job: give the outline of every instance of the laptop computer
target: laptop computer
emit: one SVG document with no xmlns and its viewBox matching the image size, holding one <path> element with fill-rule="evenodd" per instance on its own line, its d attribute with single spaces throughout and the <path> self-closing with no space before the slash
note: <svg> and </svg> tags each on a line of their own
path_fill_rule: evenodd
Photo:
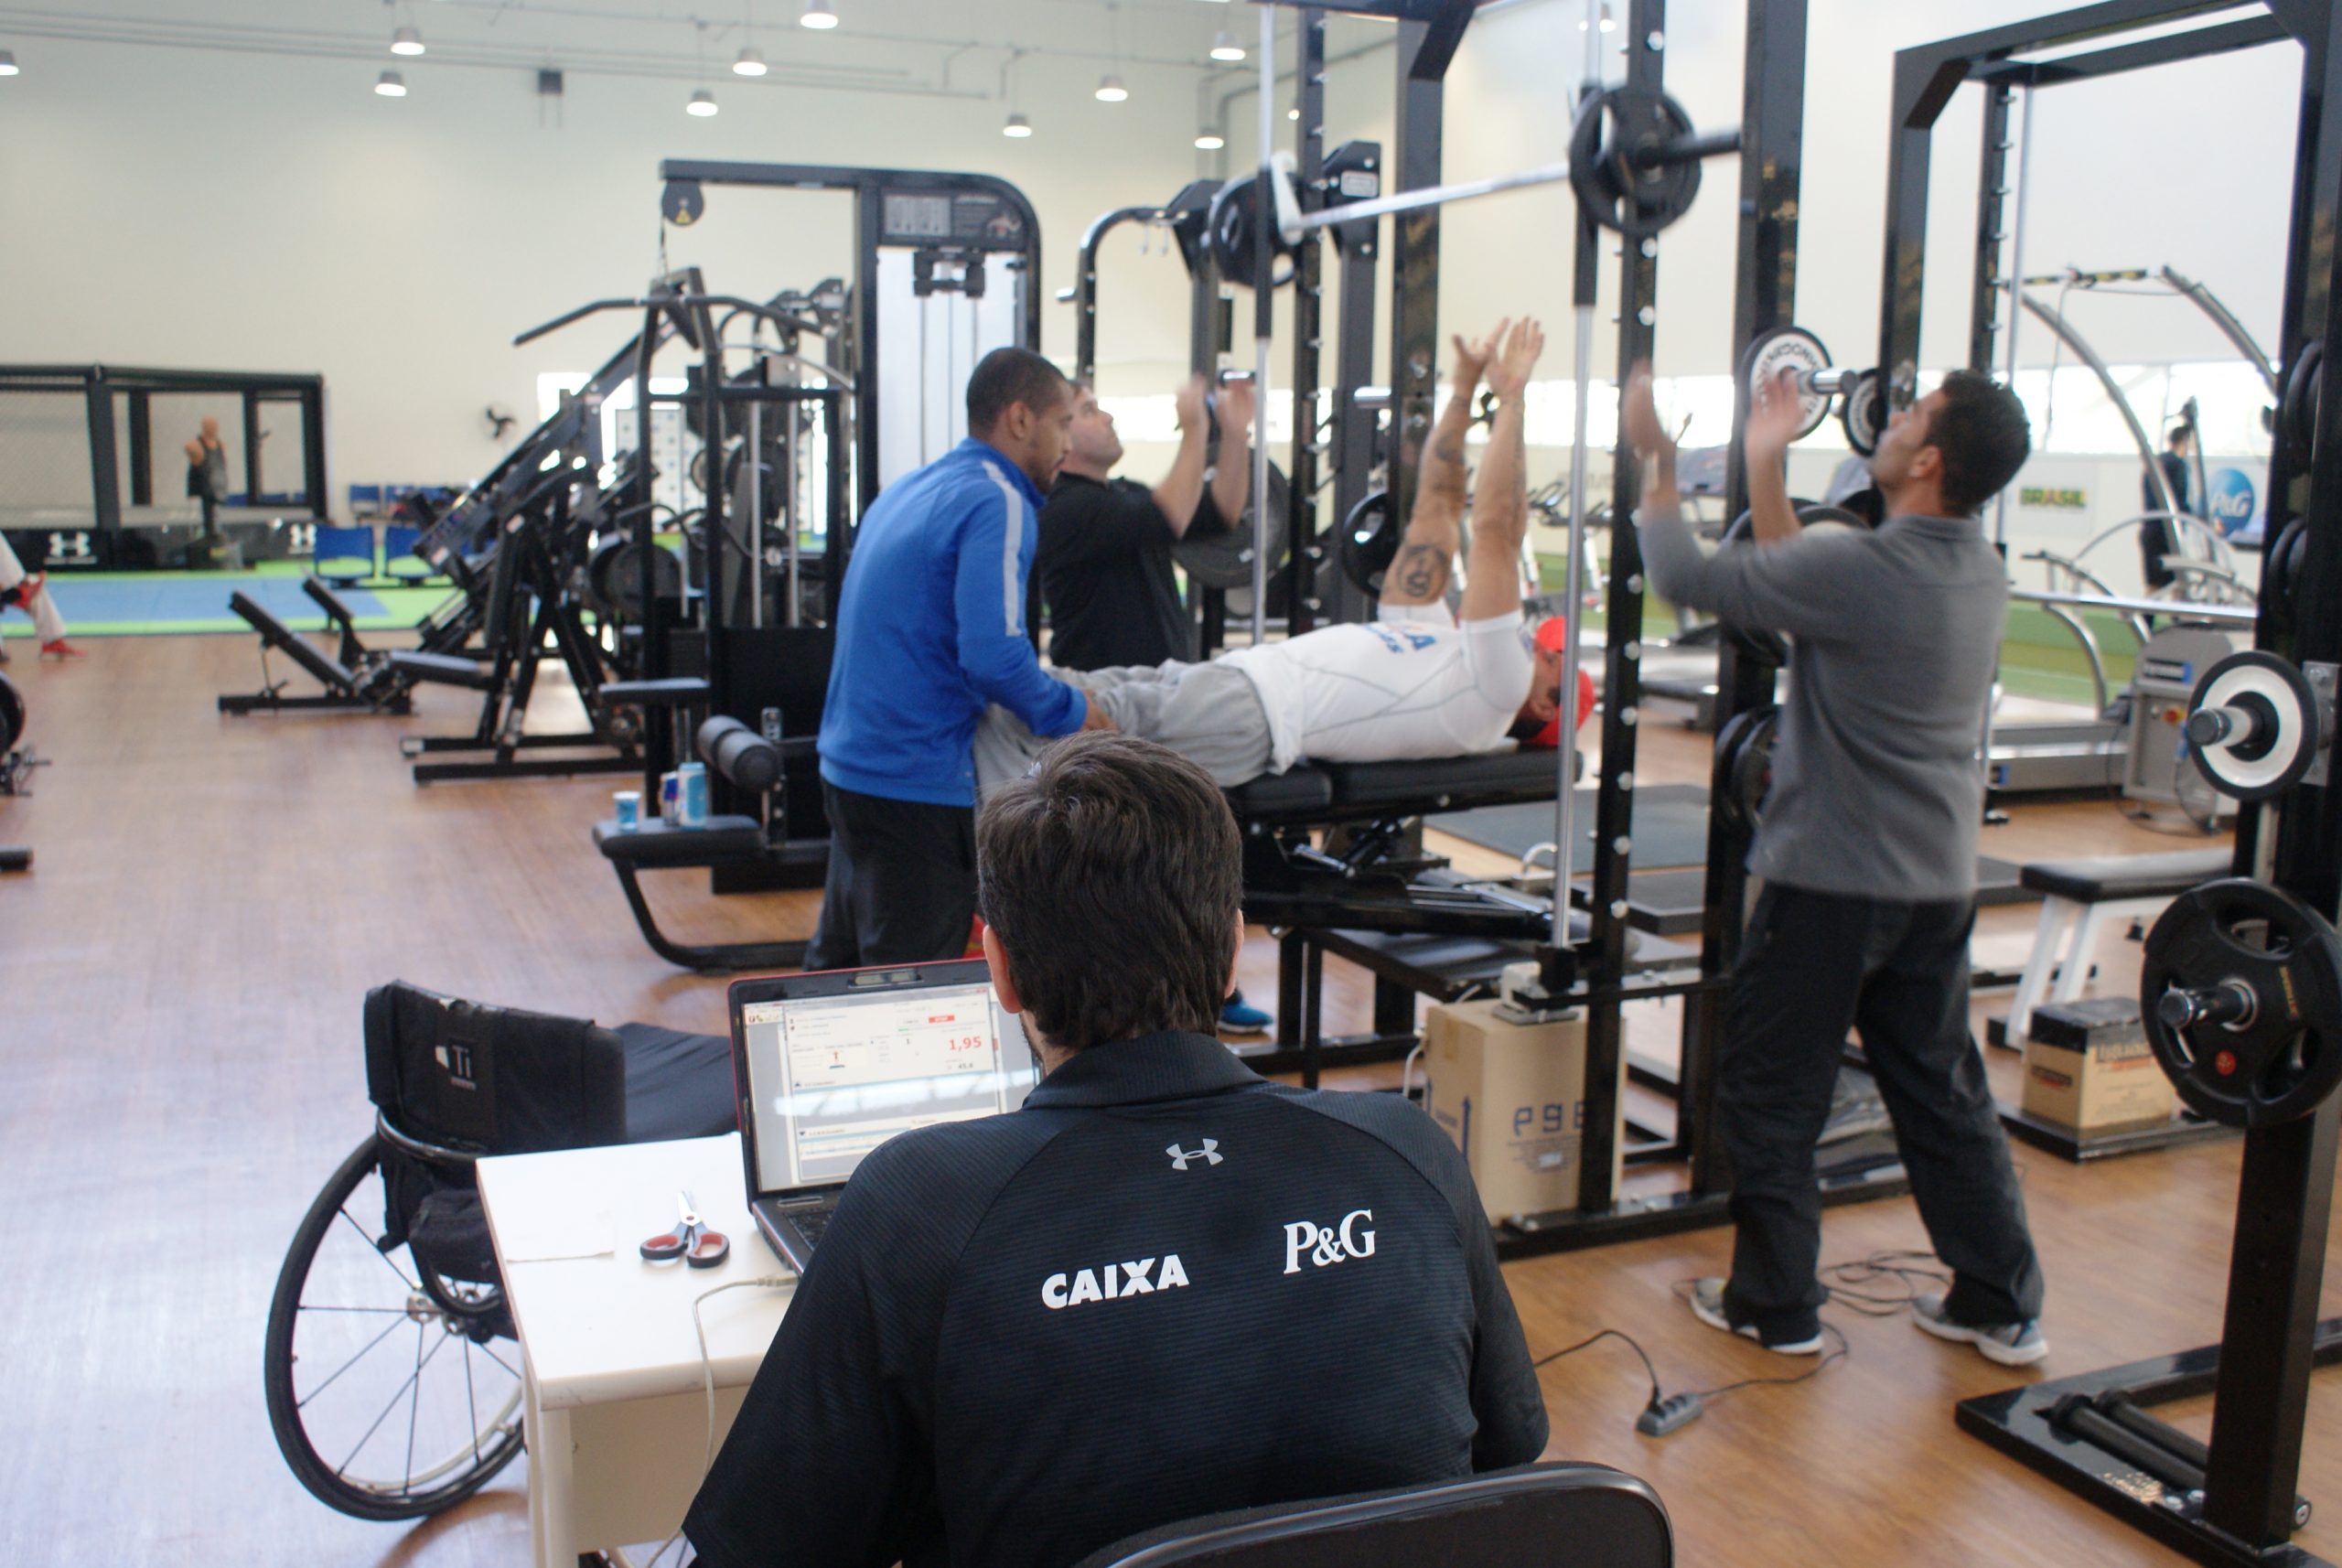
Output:
<svg viewBox="0 0 2342 1568">
<path fill-rule="evenodd" d="M 761 1234 L 779 1256 L 801 1274 L 852 1172 L 871 1150 L 905 1130 L 1015 1111 L 1040 1075 L 1019 1018 L 1000 1009 L 981 959 L 738 980 L 728 990 L 736 1101 L 750 1211 Z"/>
</svg>

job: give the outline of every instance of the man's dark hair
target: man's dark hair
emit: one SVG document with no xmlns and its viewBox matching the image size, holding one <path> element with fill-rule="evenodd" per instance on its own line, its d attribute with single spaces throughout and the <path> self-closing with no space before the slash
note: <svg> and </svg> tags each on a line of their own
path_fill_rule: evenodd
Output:
<svg viewBox="0 0 2342 1568">
<path fill-rule="evenodd" d="M 1078 734 L 1047 748 L 1030 774 L 998 789 L 982 810 L 976 827 L 980 912 L 1006 951 L 1011 978 L 1037 1030 L 1054 1046 L 1072 1050 L 1166 1030 L 1213 1033 L 1224 1000 L 1241 894 L 1241 841 L 1222 791 L 1200 768 L 1159 745 L 1114 733 Z"/>
<path fill-rule="evenodd" d="M 1035 412 L 1047 412 L 1066 393 L 1069 383 L 1060 371 L 1047 358 L 1022 349 L 1004 347 L 990 351 L 979 363 L 969 380 L 965 393 L 969 433 L 981 438 L 990 435 L 1009 406 L 1020 403 Z"/>
<path fill-rule="evenodd" d="M 2167 437 L 2167 448 L 2175 453 L 2197 435 L 2196 426 L 2189 421 L 2182 420 L 2174 425 Z"/>
<path fill-rule="evenodd" d="M 1942 455 L 1941 491 L 1948 508 L 1956 515 L 1971 515 L 2014 478 L 2030 454 L 2030 427 L 2023 404 L 2013 392 L 1982 373 L 1959 370 L 1947 375 L 1939 389 L 1943 399 L 1932 417 L 1926 441 Z"/>
</svg>

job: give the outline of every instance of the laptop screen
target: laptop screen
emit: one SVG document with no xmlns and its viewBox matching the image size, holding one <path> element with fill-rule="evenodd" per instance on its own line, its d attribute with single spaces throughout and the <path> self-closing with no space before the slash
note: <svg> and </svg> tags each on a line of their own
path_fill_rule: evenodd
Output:
<svg viewBox="0 0 2342 1568">
<path fill-rule="evenodd" d="M 760 1193 L 845 1180 L 869 1151 L 903 1131 L 1015 1110 L 1037 1077 L 1019 1019 L 999 1009 L 988 983 L 979 983 L 749 1002 L 739 1008 L 752 1109 L 757 1186 Z"/>
</svg>

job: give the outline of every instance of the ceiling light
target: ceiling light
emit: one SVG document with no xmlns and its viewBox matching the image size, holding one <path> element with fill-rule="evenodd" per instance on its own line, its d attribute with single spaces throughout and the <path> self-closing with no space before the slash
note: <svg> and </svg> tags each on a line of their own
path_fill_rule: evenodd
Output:
<svg viewBox="0 0 2342 1568">
<path fill-rule="evenodd" d="M 807 0 L 800 19 L 801 27 L 820 30 L 831 29 L 838 27 L 838 18 L 833 7 L 832 0 Z"/>
<path fill-rule="evenodd" d="M 1214 129 L 1207 127 L 1198 131 L 1194 139 L 1194 147 L 1202 150 L 1220 150 L 1226 145 L 1225 137 Z"/>
<path fill-rule="evenodd" d="M 714 117 L 720 110 L 712 92 L 704 87 L 694 91 L 686 106 L 686 113 L 697 117 Z"/>
<path fill-rule="evenodd" d="M 752 78 L 760 77 L 767 73 L 768 66 L 760 52 L 752 46 L 743 48 L 732 67 L 734 73 L 740 76 Z"/>
<path fill-rule="evenodd" d="M 411 24 L 395 27 L 389 52 L 402 57 L 416 57 L 425 54 L 425 46 L 418 28 Z"/>
<path fill-rule="evenodd" d="M 1223 29 L 1217 33 L 1209 51 L 1209 58 L 1217 61 L 1240 62 L 1247 58 L 1246 51 L 1231 32 Z"/>
<path fill-rule="evenodd" d="M 1605 0 L 1600 7 L 1599 23 L 1599 30 L 1606 34 L 1615 31 L 1617 24 L 1609 4 Z M 1582 19 L 1578 25 L 1578 31 L 1586 31 L 1586 23 Z"/>
<path fill-rule="evenodd" d="M 12 50 L 0 48 L 0 76 L 14 76 L 20 73 Z"/>
<path fill-rule="evenodd" d="M 407 89 L 401 73 L 392 70 L 384 70 L 380 74 L 373 89 L 376 94 L 386 97 L 402 98 L 407 95 Z"/>
<path fill-rule="evenodd" d="M 1122 102 L 1128 99 L 1129 94 L 1121 78 L 1115 74 L 1108 74 L 1102 78 L 1095 92 L 1096 100 L 1104 102 Z"/>
<path fill-rule="evenodd" d="M 1035 133 L 1026 116 L 1021 113 L 1011 113 L 1006 118 L 1002 130 L 1002 134 L 1006 137 L 1018 139 L 1028 138 Z"/>
<path fill-rule="evenodd" d="M 1287 109 L 1286 115 L 1287 121 L 1298 121 L 1300 117 L 1300 112 L 1298 107 Z"/>
</svg>

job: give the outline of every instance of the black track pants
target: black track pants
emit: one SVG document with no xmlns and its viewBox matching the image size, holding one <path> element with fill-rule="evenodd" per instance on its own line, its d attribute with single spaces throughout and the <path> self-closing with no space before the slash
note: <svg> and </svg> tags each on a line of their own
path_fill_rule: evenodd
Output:
<svg viewBox="0 0 2342 1568">
<path fill-rule="evenodd" d="M 972 809 L 881 798 L 843 789 L 824 780 L 822 792 L 833 840 L 821 915 L 804 965 L 809 971 L 957 959 L 965 952 L 977 894 Z"/>
</svg>

